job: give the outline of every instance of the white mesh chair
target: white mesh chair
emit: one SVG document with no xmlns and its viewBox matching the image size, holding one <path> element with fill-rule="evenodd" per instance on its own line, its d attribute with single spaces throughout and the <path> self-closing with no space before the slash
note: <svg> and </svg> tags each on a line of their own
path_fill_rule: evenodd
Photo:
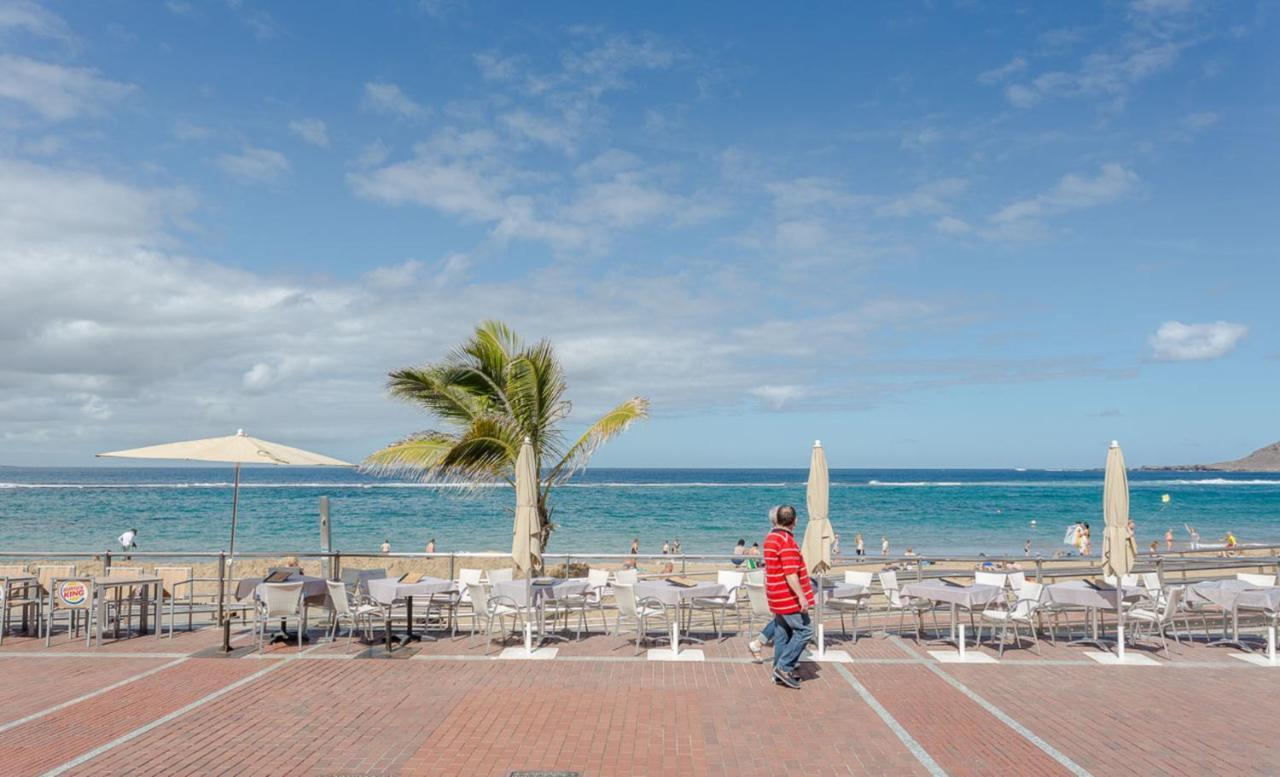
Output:
<svg viewBox="0 0 1280 777">
<path fill-rule="evenodd" d="M 1020 641 L 1019 628 L 1025 626 L 1030 634 L 1036 654 L 1041 656 L 1036 629 L 1036 620 L 1043 592 L 1042 586 L 1037 583 L 1024 583 L 1020 597 L 1010 607 L 1003 598 L 989 605 L 981 612 L 976 640 L 981 643 L 981 630 L 983 625 L 990 624 L 992 637 L 999 631 L 999 640 L 998 653 L 1002 657 L 1007 641 L 1008 633 L 1012 629 L 1015 643 Z"/>
<path fill-rule="evenodd" d="M 602 569 L 588 569 L 587 588 L 583 594 L 573 594 L 561 597 L 557 600 L 566 610 L 566 620 L 570 612 L 578 613 L 578 624 L 575 638 L 580 638 L 583 631 L 589 631 L 587 620 L 587 611 L 593 609 L 598 611 L 602 620 L 602 626 L 605 633 L 609 632 L 607 617 L 604 607 L 604 599 L 609 593 L 609 571 Z"/>
<path fill-rule="evenodd" d="M 616 583 L 613 588 L 614 596 L 618 606 L 618 611 L 615 634 L 623 634 L 623 621 L 629 621 L 634 624 L 636 636 L 636 655 L 640 654 L 643 641 L 649 637 L 649 622 L 660 619 L 664 626 L 663 633 L 669 641 L 670 623 L 665 606 L 657 600 L 650 597 L 637 599 L 632 584 Z"/>
<path fill-rule="evenodd" d="M 749 605 L 748 614 L 748 634 L 755 634 L 754 622 L 758 617 L 765 626 L 775 617 L 768 604 L 766 588 L 764 582 L 754 582 L 748 579 L 744 586 L 746 590 Z"/>
<path fill-rule="evenodd" d="M 1175 627 L 1175 618 L 1180 614 L 1181 604 L 1186 589 L 1179 587 L 1172 587 L 1161 597 L 1163 601 L 1158 606 L 1152 607 L 1136 606 L 1125 611 L 1124 616 L 1126 623 L 1132 623 L 1135 627 L 1130 633 L 1130 639 L 1135 642 L 1144 626 L 1148 637 L 1155 635 L 1159 637 L 1166 658 L 1170 658 L 1166 635 L 1171 630 L 1181 653 L 1180 639 Z"/>
<path fill-rule="evenodd" d="M 287 626 L 288 620 L 293 619 L 297 623 L 298 646 L 301 651 L 303 638 L 302 617 L 302 591 L 303 583 L 299 581 L 290 583 L 264 583 L 259 586 L 259 597 L 255 620 L 255 629 L 257 633 L 258 651 L 262 652 L 266 633 L 267 625 L 278 619 Z"/>
<path fill-rule="evenodd" d="M 473 645 L 476 631 L 476 620 L 483 619 L 484 625 L 484 633 L 487 643 L 491 638 L 495 622 L 501 630 L 506 618 L 512 618 L 512 627 L 510 631 L 503 631 L 504 641 L 508 633 L 523 630 L 525 624 L 524 611 L 514 600 L 504 596 L 491 596 L 487 585 L 480 583 L 471 583 L 468 588 L 475 618 L 473 618 L 472 639 Z M 486 647 L 486 653 L 490 650 Z"/>
<path fill-rule="evenodd" d="M 639 574 L 637 570 L 633 569 L 626 569 L 622 570 L 618 570 L 613 573 L 613 578 L 616 583 L 634 585 L 638 582 Z"/>
<path fill-rule="evenodd" d="M 845 637 L 849 639 L 849 633 L 845 623 L 846 614 L 852 615 L 852 641 L 856 645 L 858 629 L 858 616 L 860 612 L 866 612 L 868 608 L 869 596 L 874 576 L 872 572 L 854 571 L 846 571 L 844 575 L 845 583 L 861 586 L 864 591 L 863 595 L 848 597 L 831 597 L 824 602 L 824 606 L 836 611 L 840 615 L 841 629 Z"/>
<path fill-rule="evenodd" d="M 372 640 L 372 619 L 374 614 L 382 611 L 379 606 L 363 602 L 340 581 L 328 580 L 326 585 L 331 607 L 332 617 L 328 641 L 335 642 L 338 629 L 345 621 L 348 628 L 347 651 L 349 653 L 355 629 L 363 623 L 366 640 Z"/>
<path fill-rule="evenodd" d="M 936 614 L 932 602 L 907 598 L 901 595 L 901 589 L 894 571 L 883 571 L 878 574 L 882 590 L 886 598 L 886 613 L 900 612 L 899 632 L 903 629 L 907 614 L 912 614 L 916 641 L 919 642 L 922 638 L 921 616 L 926 612 L 934 611 L 935 629 L 939 628 L 937 624 Z M 889 636 L 886 628 L 885 636 Z"/>
<path fill-rule="evenodd" d="M 1012 571 L 1006 576 L 1008 585 L 1016 597 L 1020 597 L 1022 589 L 1026 583 L 1026 577 L 1024 571 Z"/>
<path fill-rule="evenodd" d="M 975 584 L 996 586 L 1003 589 L 1006 582 L 1006 575 L 1000 573 L 996 573 L 977 571 L 974 575 Z"/>
<path fill-rule="evenodd" d="M 746 573 L 722 570 L 717 573 L 717 583 L 727 589 L 728 593 L 722 596 L 704 597 L 695 597 L 690 600 L 689 615 L 690 623 L 694 610 L 709 614 L 718 639 L 723 640 L 723 624 L 732 610 L 737 618 L 739 632 L 742 628 L 741 612 L 738 607 L 738 594 Z M 716 613 L 721 613 L 721 620 L 717 622 Z"/>
<path fill-rule="evenodd" d="M 1275 587 L 1276 583 L 1276 576 L 1272 575 L 1249 573 L 1236 573 L 1237 580 L 1261 587 Z"/>
<path fill-rule="evenodd" d="M 511 581 L 515 577 L 513 568 L 489 569 L 486 576 L 489 583 Z"/>
</svg>

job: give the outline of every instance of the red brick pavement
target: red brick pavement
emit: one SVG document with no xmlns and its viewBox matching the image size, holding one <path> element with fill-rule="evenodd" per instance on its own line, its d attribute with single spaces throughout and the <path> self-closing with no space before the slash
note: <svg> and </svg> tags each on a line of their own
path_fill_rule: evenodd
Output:
<svg viewBox="0 0 1280 777">
<path fill-rule="evenodd" d="M 558 661 L 487 661 L 467 638 L 415 645 L 386 660 L 381 645 L 344 654 L 345 644 L 315 644 L 303 654 L 293 645 L 270 648 L 268 658 L 196 658 L 0 734 L 0 775 L 40 774 L 267 667 L 272 671 L 156 727 L 76 768 L 74 774 L 504 775 L 511 769 L 565 769 L 599 777 L 635 775 L 920 774 L 926 770 L 837 669 L 829 665 L 809 666 L 802 692 L 773 688 L 766 668 L 747 663 L 743 637 L 705 643 L 706 663 L 653 663 L 635 659 L 628 638 L 597 636 L 561 645 Z M 1043 660 L 1027 649 L 1008 652 L 1002 665 L 935 665 L 1094 774 L 1211 773 L 1280 774 L 1268 722 L 1280 715 L 1280 671 L 1250 666 L 1230 657 L 1233 651 L 1196 645 L 1158 667 L 1105 667 L 1086 662 L 1080 648 L 1044 644 Z M 948 774 L 1062 774 L 1059 763 L 921 662 L 928 657 L 923 646 L 875 637 L 837 646 L 856 658 L 847 669 Z M 125 639 L 91 651 L 92 657 L 40 657 L 32 640 L 8 639 L 0 652 L 0 722 L 20 718 L 170 661 L 122 656 L 156 644 L 168 652 L 197 653 L 218 645 L 218 631 L 207 629 L 171 640 Z"/>
</svg>

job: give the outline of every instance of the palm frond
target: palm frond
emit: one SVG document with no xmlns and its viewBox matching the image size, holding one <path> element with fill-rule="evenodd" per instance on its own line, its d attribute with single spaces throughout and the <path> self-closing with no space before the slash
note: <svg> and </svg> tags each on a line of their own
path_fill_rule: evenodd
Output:
<svg viewBox="0 0 1280 777">
<path fill-rule="evenodd" d="M 358 467 L 360 472 L 381 476 L 409 476 L 419 478 L 433 470 L 458 441 L 459 436 L 439 431 L 427 431 L 417 433 L 389 445 L 366 457 Z"/>
<path fill-rule="evenodd" d="M 612 409 L 589 427 L 567 452 L 548 477 L 548 483 L 558 485 L 568 480 L 575 473 L 585 467 L 591 456 L 605 442 L 623 432 L 633 423 L 648 417 L 649 401 L 642 397 L 634 397 Z"/>
<path fill-rule="evenodd" d="M 426 410 L 445 420 L 463 424 L 468 423 L 491 406 L 485 397 L 469 390 L 458 382 L 450 368 L 438 366 L 430 366 L 422 368 L 407 368 L 390 373 L 387 387 L 393 397 L 422 406 Z"/>
</svg>

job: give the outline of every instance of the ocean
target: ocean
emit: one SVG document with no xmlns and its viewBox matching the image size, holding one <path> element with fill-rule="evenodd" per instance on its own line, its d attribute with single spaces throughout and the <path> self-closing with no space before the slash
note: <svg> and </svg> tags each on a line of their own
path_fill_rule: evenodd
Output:
<svg viewBox="0 0 1280 777">
<path fill-rule="evenodd" d="M 910 547 L 927 554 L 1022 553 L 1024 541 L 1031 538 L 1035 551 L 1050 555 L 1060 549 L 1065 527 L 1079 519 L 1101 528 L 1102 471 L 869 469 L 831 471 L 831 517 L 844 553 L 852 554 L 855 532 L 863 533 L 868 552 L 878 554 L 881 536 L 888 536 L 893 555 Z M 319 549 L 318 497 L 330 497 L 334 546 L 347 551 L 373 551 L 387 538 L 396 551 L 421 551 L 432 536 L 438 550 L 503 551 L 510 547 L 512 489 L 501 486 L 462 489 L 374 478 L 343 469 L 257 467 L 243 469 L 237 548 L 243 550 L 302 551 Z M 138 528 L 140 550 L 216 550 L 226 546 L 231 499 L 231 470 L 211 467 L 47 468 L 0 468 L 0 550 L 92 550 L 109 548 L 124 528 Z M 804 513 L 805 469 L 590 469 L 553 494 L 553 552 L 625 552 L 632 538 L 638 536 L 642 553 L 658 552 L 664 540 L 678 540 L 686 553 L 728 553 L 740 537 L 750 543 L 763 537 L 771 505 L 792 502 Z M 1186 538 L 1183 523 L 1197 527 L 1205 543 L 1215 541 L 1231 529 L 1245 543 L 1280 542 L 1280 476 L 1268 473 L 1134 472 L 1130 473 L 1131 511 L 1142 550 L 1172 526 L 1180 546 Z"/>
</svg>

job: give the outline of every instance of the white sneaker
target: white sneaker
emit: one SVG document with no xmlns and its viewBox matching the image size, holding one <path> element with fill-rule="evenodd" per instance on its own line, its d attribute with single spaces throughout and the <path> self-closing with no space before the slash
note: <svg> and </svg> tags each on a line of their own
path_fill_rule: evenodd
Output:
<svg viewBox="0 0 1280 777">
<path fill-rule="evenodd" d="M 753 639 L 747 644 L 748 649 L 752 656 L 753 662 L 759 664 L 763 663 L 762 646 L 758 639 Z"/>
</svg>

